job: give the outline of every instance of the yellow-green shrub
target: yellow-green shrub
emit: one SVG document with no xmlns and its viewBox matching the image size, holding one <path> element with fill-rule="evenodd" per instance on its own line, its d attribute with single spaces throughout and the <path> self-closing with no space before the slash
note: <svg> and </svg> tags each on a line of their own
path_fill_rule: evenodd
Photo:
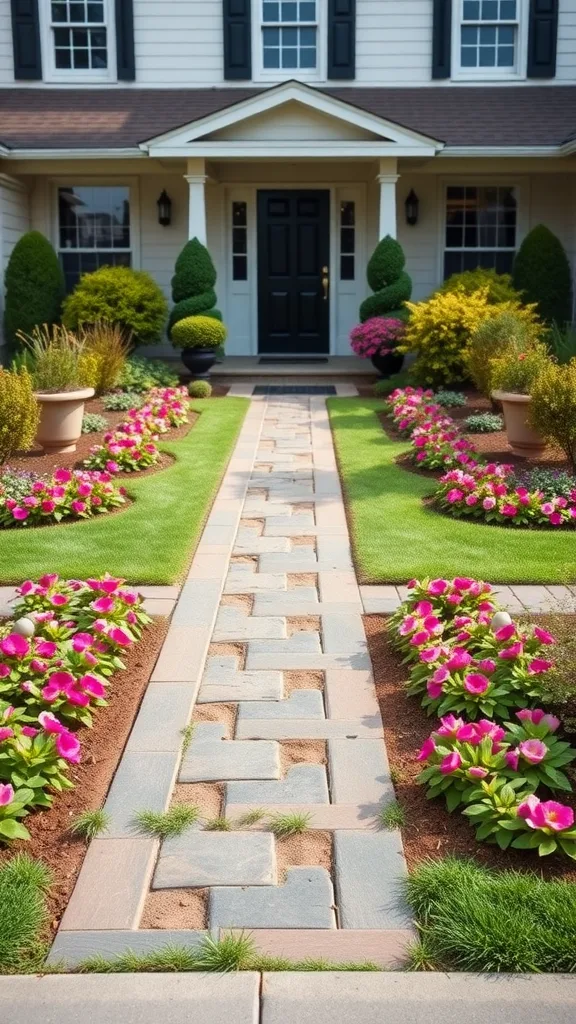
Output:
<svg viewBox="0 0 576 1024">
<path fill-rule="evenodd" d="M 557 444 L 564 452 L 573 469 L 576 469 L 576 360 L 562 366 L 549 359 L 531 386 L 531 404 L 530 417 L 532 425 L 546 439 Z"/>
<path fill-rule="evenodd" d="M 32 378 L 26 369 L 22 368 L 16 371 L 9 371 L 0 367 L 0 464 L 4 463 L 14 452 L 29 449 L 33 444 L 39 421 L 39 407 L 33 392 Z"/>
<path fill-rule="evenodd" d="M 212 392 L 212 386 L 208 381 L 202 380 L 195 380 L 190 383 L 188 387 L 188 392 L 190 397 L 199 399 L 211 397 Z"/>
<path fill-rule="evenodd" d="M 551 360 L 547 348 L 539 342 L 527 347 L 512 343 L 506 348 L 503 355 L 492 360 L 490 376 L 491 384 L 494 391 L 498 390 L 509 393 L 529 395 L 539 375 L 545 371 Z"/>
<path fill-rule="evenodd" d="M 82 332 L 80 338 L 83 345 L 83 353 L 80 360 L 80 367 L 84 384 L 89 387 L 93 387 L 98 395 L 106 393 L 112 389 L 119 380 L 127 358 L 129 345 L 124 332 L 119 325 L 106 322 L 99 322 Z"/>
<path fill-rule="evenodd" d="M 525 310 L 519 315 L 517 310 L 497 306 L 495 313 L 481 323 L 471 337 L 466 359 L 466 366 L 470 377 L 480 392 L 489 398 L 492 390 L 491 379 L 492 360 L 502 354 L 510 344 L 518 344 L 527 348 L 539 339 L 541 332 L 541 325 L 535 322 L 530 322 L 525 315 Z"/>
<path fill-rule="evenodd" d="M 211 317 L 198 315 L 187 317 L 177 322 L 172 328 L 171 336 L 172 344 L 177 348 L 193 348 L 197 347 L 208 348 L 216 348 L 223 345 L 227 334 L 226 328 L 222 322 Z"/>
</svg>

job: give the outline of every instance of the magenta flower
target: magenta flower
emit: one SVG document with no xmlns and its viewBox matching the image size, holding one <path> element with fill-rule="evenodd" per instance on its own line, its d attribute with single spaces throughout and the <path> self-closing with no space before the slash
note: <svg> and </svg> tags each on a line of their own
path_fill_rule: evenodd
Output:
<svg viewBox="0 0 576 1024">
<path fill-rule="evenodd" d="M 519 641 L 509 647 L 499 652 L 499 657 L 506 660 L 512 660 L 520 656 L 523 652 L 523 644 Z"/>
<path fill-rule="evenodd" d="M 114 598 L 108 597 L 101 597 L 92 602 L 90 606 L 93 610 L 99 614 L 108 614 L 114 610 L 115 604 Z"/>
<path fill-rule="evenodd" d="M 76 706 L 83 707 L 89 706 L 90 702 L 90 697 L 86 694 L 72 687 L 67 691 L 66 696 L 68 702 Z"/>
<path fill-rule="evenodd" d="M 459 731 L 464 725 L 463 719 L 457 718 L 452 714 L 441 717 L 441 727 L 437 729 L 438 735 L 455 739 Z"/>
<path fill-rule="evenodd" d="M 4 784 L 0 783 L 0 807 L 9 805 L 13 801 L 14 795 L 14 790 L 11 784 Z"/>
<path fill-rule="evenodd" d="M 444 757 L 440 765 L 440 772 L 445 775 L 450 774 L 457 770 L 461 767 L 462 761 L 461 754 L 457 751 L 453 751 Z"/>
<path fill-rule="evenodd" d="M 58 468 L 54 474 L 54 478 L 58 484 L 64 484 L 69 483 L 72 479 L 72 474 L 69 470 L 62 468 Z"/>
<path fill-rule="evenodd" d="M 113 642 L 119 646 L 128 646 L 133 642 L 131 637 L 120 627 L 112 626 L 108 632 L 108 636 Z M 438 649 L 438 654 L 441 654 L 440 649 Z"/>
<path fill-rule="evenodd" d="M 540 627 L 536 626 L 534 628 L 534 636 L 541 641 L 544 645 L 554 644 L 556 641 L 554 637 L 547 631 Z"/>
<path fill-rule="evenodd" d="M 46 711 L 39 713 L 38 720 L 43 729 L 48 733 L 59 734 L 63 732 L 65 728 L 62 724 L 51 712 Z"/>
<path fill-rule="evenodd" d="M 511 518 L 518 514 L 518 507 L 510 503 L 504 503 L 500 512 L 504 515 Z"/>
<path fill-rule="evenodd" d="M 505 752 L 505 760 L 508 766 L 512 768 L 514 771 L 518 771 L 519 761 L 519 753 L 517 749 L 516 749 Z"/>
<path fill-rule="evenodd" d="M 428 648 L 424 649 L 419 652 L 419 659 L 426 664 L 430 664 L 438 660 L 438 659 L 442 653 L 442 648 L 436 647 L 438 648 Z M 111 630 L 109 635 L 113 639 Z"/>
<path fill-rule="evenodd" d="M 431 678 L 434 683 L 443 683 L 450 677 L 450 673 L 449 669 L 445 666 L 441 666 L 435 670 Z"/>
<path fill-rule="evenodd" d="M 518 808 L 517 815 L 525 820 L 529 827 L 536 829 L 543 829 L 548 828 L 558 832 L 572 828 L 574 821 L 574 811 L 569 807 L 554 801 L 541 802 L 538 797 L 532 794 Z"/>
<path fill-rule="evenodd" d="M 546 672 L 553 666 L 554 662 L 550 660 L 539 658 L 535 658 L 528 664 L 528 670 L 530 674 L 540 674 Z"/>
<path fill-rule="evenodd" d="M 545 758 L 548 752 L 548 748 L 545 743 L 538 739 L 529 739 L 519 743 L 518 749 L 523 757 L 532 764 L 538 764 Z"/>
<path fill-rule="evenodd" d="M 481 719 L 475 724 L 481 736 L 490 736 L 496 743 L 505 737 L 505 730 L 492 721 L 487 719 Z"/>
<path fill-rule="evenodd" d="M 62 607 L 68 604 L 69 599 L 66 595 L 59 593 L 55 593 L 49 597 L 50 603 L 56 607 Z"/>
<path fill-rule="evenodd" d="M 496 499 L 493 497 L 485 497 L 482 503 L 484 510 L 489 511 L 495 507 L 496 503 Z"/>
<path fill-rule="evenodd" d="M 5 726 L 0 728 L 0 743 L 14 736 L 14 730 L 9 727 Z"/>
<path fill-rule="evenodd" d="M 463 648 L 454 648 L 452 655 L 446 664 L 449 670 L 453 671 L 466 668 L 472 661 L 472 655 Z"/>
<path fill-rule="evenodd" d="M 19 521 L 22 521 L 28 518 L 29 512 L 27 509 L 20 506 L 15 506 L 12 511 L 13 518 Z"/>
<path fill-rule="evenodd" d="M 425 741 L 416 757 L 417 761 L 424 761 L 428 759 L 432 753 L 436 750 L 436 746 L 434 740 L 432 736 L 429 736 Z"/>
<path fill-rule="evenodd" d="M 436 682 L 431 678 L 427 683 L 427 692 L 429 697 L 434 700 L 438 699 L 441 695 L 443 691 L 442 683 Z"/>
<path fill-rule="evenodd" d="M 78 685 L 82 687 L 85 692 L 98 699 L 105 697 L 106 691 L 104 685 L 94 676 L 86 673 L 79 681 Z"/>
<path fill-rule="evenodd" d="M 41 731 L 31 726 L 23 726 L 21 730 L 22 734 L 28 737 L 32 738 L 36 736 Z"/>
<path fill-rule="evenodd" d="M 11 657 L 22 658 L 29 654 L 30 650 L 30 645 L 28 640 L 16 633 L 11 633 L 0 642 L 0 650 L 6 656 Z"/>
<path fill-rule="evenodd" d="M 57 646 L 56 642 L 40 639 L 36 641 L 35 648 L 36 653 L 41 657 L 52 658 L 54 657 L 57 651 Z"/>
<path fill-rule="evenodd" d="M 468 776 L 475 779 L 483 779 L 489 774 L 487 769 L 483 767 L 479 766 L 471 766 L 468 770 Z"/>
<path fill-rule="evenodd" d="M 473 745 L 476 745 L 480 743 L 482 738 L 478 731 L 475 723 L 465 723 L 458 731 L 457 736 L 458 742 L 467 742 Z"/>
<path fill-rule="evenodd" d="M 437 579 L 430 582 L 428 588 L 428 592 L 436 596 L 440 596 L 445 593 L 449 586 L 448 581 L 441 579 Z"/>
<path fill-rule="evenodd" d="M 71 763 L 76 764 L 80 762 L 81 756 L 81 746 L 79 740 L 69 730 L 65 730 L 58 734 L 56 740 L 56 750 L 60 756 Z"/>
<path fill-rule="evenodd" d="M 496 670 L 496 663 L 491 659 L 484 659 L 478 662 L 478 667 L 484 672 L 490 673 Z"/>
<path fill-rule="evenodd" d="M 471 673 L 466 675 L 464 681 L 464 688 L 471 694 L 479 696 L 487 692 L 487 691 L 490 686 L 490 680 L 484 675 L 480 673 Z"/>
<path fill-rule="evenodd" d="M 495 638 L 499 641 L 508 641 L 515 635 L 516 631 L 516 625 L 512 623 L 499 628 L 495 633 Z"/>
</svg>

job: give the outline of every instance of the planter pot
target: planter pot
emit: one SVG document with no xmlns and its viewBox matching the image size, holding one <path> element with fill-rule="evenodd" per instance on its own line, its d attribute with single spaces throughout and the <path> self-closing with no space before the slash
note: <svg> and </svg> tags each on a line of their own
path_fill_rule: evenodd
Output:
<svg viewBox="0 0 576 1024">
<path fill-rule="evenodd" d="M 182 349 L 180 354 L 183 363 L 191 373 L 194 379 L 208 379 L 210 375 L 210 369 L 216 361 L 216 350 L 212 348 L 191 347 Z"/>
<path fill-rule="evenodd" d="M 401 370 L 404 360 L 404 355 L 393 353 L 385 355 L 376 355 L 371 357 L 372 364 L 380 373 L 383 378 L 387 378 L 397 373 Z"/>
<path fill-rule="evenodd" d="M 536 459 L 541 457 L 546 447 L 546 443 L 539 434 L 530 427 L 528 420 L 531 399 L 529 395 L 525 395 L 500 391 L 495 391 L 491 397 L 501 404 L 506 430 L 508 442 L 514 454 L 528 458 Z"/>
<path fill-rule="evenodd" d="M 51 394 L 36 393 L 36 397 L 40 405 L 41 410 L 39 427 L 36 436 L 36 440 L 46 452 L 55 453 L 72 452 L 76 450 L 76 445 L 81 436 L 85 401 L 94 396 L 94 388 L 85 388 L 74 391 Z"/>
</svg>

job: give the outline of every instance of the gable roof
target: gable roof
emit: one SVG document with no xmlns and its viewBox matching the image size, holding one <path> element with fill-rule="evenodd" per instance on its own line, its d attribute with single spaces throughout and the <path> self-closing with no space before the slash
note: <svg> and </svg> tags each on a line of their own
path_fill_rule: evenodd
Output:
<svg viewBox="0 0 576 1024">
<path fill-rule="evenodd" d="M 0 89 L 0 140 L 10 150 L 135 150 L 140 144 L 269 91 L 255 88 L 171 89 L 141 89 L 137 88 L 105 89 Z M 435 139 L 449 147 L 553 147 L 562 145 L 576 135 L 576 86 L 508 86 L 389 88 L 344 87 L 318 90 L 320 94 L 411 131 Z"/>
</svg>

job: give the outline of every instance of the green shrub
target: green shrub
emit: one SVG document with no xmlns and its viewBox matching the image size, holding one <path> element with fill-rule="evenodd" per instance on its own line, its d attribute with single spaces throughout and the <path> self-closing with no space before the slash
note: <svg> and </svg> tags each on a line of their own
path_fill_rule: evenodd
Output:
<svg viewBox="0 0 576 1024">
<path fill-rule="evenodd" d="M 18 338 L 27 348 L 31 362 L 31 371 L 35 391 L 46 394 L 71 391 L 84 387 L 89 387 L 89 368 L 82 366 L 84 347 L 74 334 L 61 325 L 35 327 L 29 336 L 19 332 Z"/>
<path fill-rule="evenodd" d="M 72 294 L 65 300 L 63 310 L 63 323 L 74 331 L 84 325 L 92 325 L 106 321 L 121 328 L 128 344 L 146 344 L 156 342 L 161 339 L 167 316 L 167 302 L 160 288 L 147 272 L 120 266 L 114 267 L 105 266 L 94 272 L 83 276 Z"/>
<path fill-rule="evenodd" d="M 387 379 L 381 379 L 375 382 L 373 386 L 373 392 L 376 397 L 386 397 L 392 393 L 396 388 L 403 388 L 409 385 L 411 381 L 408 371 L 401 371 Z"/>
<path fill-rule="evenodd" d="M 405 304 L 411 297 L 412 289 L 412 280 L 404 270 L 405 258 L 401 245 L 389 235 L 378 243 L 368 263 L 366 275 L 368 283 L 374 294 L 370 296 L 361 304 L 359 314 L 361 322 L 379 316 L 407 321 L 408 313 Z"/>
<path fill-rule="evenodd" d="M 31 231 L 22 236 L 13 249 L 6 268 L 5 279 L 6 294 L 5 299 L 4 324 L 5 338 L 11 348 L 15 346 L 18 332 L 29 333 L 37 326 L 44 324 L 51 325 L 59 321 L 65 291 L 64 276 L 57 256 L 48 239 L 38 231 Z"/>
<path fill-rule="evenodd" d="M 493 358 L 503 353 L 510 344 L 515 344 L 519 347 L 527 348 L 537 340 L 540 332 L 540 325 L 526 317 L 527 306 L 520 314 L 518 309 L 509 308 L 498 311 L 481 322 L 471 336 L 466 361 L 468 372 L 479 391 L 487 397 L 491 395 L 491 368 Z"/>
<path fill-rule="evenodd" d="M 177 348 L 218 348 L 224 344 L 226 337 L 226 329 L 221 322 L 210 317 L 197 315 L 189 317 L 179 321 L 172 327 L 172 344 Z"/>
<path fill-rule="evenodd" d="M 441 293 L 461 291 L 468 295 L 487 287 L 487 300 L 489 304 L 499 304 L 505 302 L 521 302 L 521 294 L 514 288 L 511 275 L 507 274 L 499 274 L 493 269 L 478 268 L 454 274 L 443 283 L 437 291 Z"/>
<path fill-rule="evenodd" d="M 404 342 L 399 351 L 416 352 L 416 360 L 411 369 L 411 373 L 419 383 L 436 387 L 466 379 L 466 356 L 470 338 L 481 322 L 489 317 L 492 307 L 487 305 L 485 289 L 469 295 L 459 292 L 437 293 L 424 302 L 408 304 L 410 317 Z"/>
<path fill-rule="evenodd" d="M 435 404 L 448 408 L 465 406 L 467 401 L 466 396 L 460 392 L 445 390 L 439 390 L 434 396 L 433 400 Z"/>
<path fill-rule="evenodd" d="M 529 395 L 537 378 L 552 365 L 545 346 L 539 343 L 527 348 L 515 345 L 510 345 L 501 357 L 495 358 L 491 365 L 491 382 L 493 390 L 519 394 Z"/>
<path fill-rule="evenodd" d="M 212 393 L 212 387 L 209 382 L 202 380 L 197 380 L 190 383 L 188 387 L 188 392 L 190 397 L 198 399 L 209 398 Z"/>
<path fill-rule="evenodd" d="M 468 433 L 486 433 L 503 431 L 504 427 L 503 418 L 499 415 L 488 412 L 475 414 L 468 417 L 465 421 L 465 428 Z"/>
<path fill-rule="evenodd" d="M 166 363 L 161 360 L 148 359 L 143 357 L 131 356 L 126 362 L 119 378 L 118 385 L 123 391 L 144 393 L 155 387 L 177 387 L 179 383 L 179 377 Z"/>
<path fill-rule="evenodd" d="M 34 395 L 31 376 L 26 369 L 15 371 L 4 370 L 0 365 L 0 466 L 17 451 L 25 451 L 32 447 L 39 422 L 39 405 Z"/>
<path fill-rule="evenodd" d="M 547 359 L 531 384 L 530 393 L 532 397 L 530 415 L 532 425 L 543 437 L 559 446 L 563 451 L 573 470 L 576 470 L 576 361 L 562 366 Z"/>
<path fill-rule="evenodd" d="M 144 400 L 141 394 L 128 392 L 118 392 L 109 394 L 103 396 L 102 401 L 103 406 L 106 411 L 128 411 L 133 408 L 139 409 L 144 404 Z"/>
<path fill-rule="evenodd" d="M 92 413 L 85 413 L 83 418 L 82 427 L 82 433 L 85 434 L 105 431 L 108 425 L 106 418 L 98 414 Z"/>
<path fill-rule="evenodd" d="M 550 323 L 554 321 L 562 326 L 572 318 L 572 295 L 571 272 L 569 261 L 561 242 L 545 225 L 538 225 L 530 231 L 522 243 L 515 257 L 513 268 L 513 284 L 527 302 L 536 303 L 539 316 L 546 322 Z"/>
<path fill-rule="evenodd" d="M 93 387 L 97 395 L 101 395 L 114 387 L 119 379 L 128 355 L 128 348 L 124 334 L 120 325 L 107 322 L 100 322 L 82 332 L 80 339 L 83 345 L 83 352 L 80 362 L 82 376 L 88 386 Z"/>
<path fill-rule="evenodd" d="M 221 312 L 215 308 L 217 299 L 214 288 L 217 280 L 217 273 L 208 250 L 196 237 L 187 242 L 177 259 L 175 267 L 175 273 L 172 279 L 172 299 L 175 304 L 170 314 L 168 330 L 170 336 L 173 326 L 180 320 L 199 315 L 210 317 L 217 320 L 222 320 Z"/>
<path fill-rule="evenodd" d="M 572 327 L 567 327 L 563 329 L 554 322 L 546 333 L 545 340 L 553 356 L 558 363 L 565 364 L 576 358 L 576 329 Z"/>
</svg>

